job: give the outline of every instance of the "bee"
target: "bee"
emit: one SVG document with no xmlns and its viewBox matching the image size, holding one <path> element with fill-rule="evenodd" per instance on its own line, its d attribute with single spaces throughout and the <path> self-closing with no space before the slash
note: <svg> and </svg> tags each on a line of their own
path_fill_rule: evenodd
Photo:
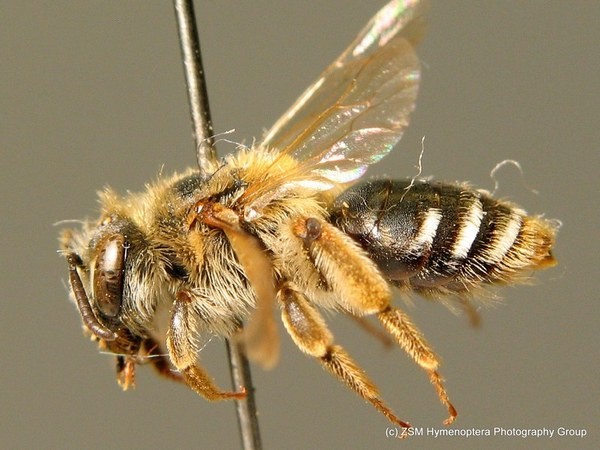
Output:
<svg viewBox="0 0 600 450">
<path fill-rule="evenodd" d="M 141 192 L 120 196 L 108 188 L 100 194 L 101 214 L 97 221 L 85 221 L 80 230 L 63 230 L 60 250 L 67 260 L 71 293 L 87 333 L 104 349 L 117 355 L 117 380 L 125 390 L 134 384 L 136 364 L 148 361 L 164 376 L 182 382 L 208 400 L 243 399 L 244 389 L 232 392 L 220 389 L 198 361 L 200 335 L 208 334 L 241 340 L 250 359 L 268 367 L 276 363 L 279 349 L 274 310 L 278 310 L 285 328 L 297 346 L 396 425 L 409 428 L 382 399 L 374 383 L 346 351 L 334 341 L 320 310 L 333 310 L 358 318 L 374 315 L 388 334 L 427 374 L 448 414 L 445 424 L 453 423 L 457 415 L 443 384 L 438 356 L 406 313 L 391 303 L 393 287 L 431 297 L 452 306 L 452 299 L 472 312 L 473 298 L 489 286 L 525 281 L 531 271 L 553 265 L 552 249 L 557 228 L 551 220 L 528 215 L 517 206 L 465 185 L 377 178 L 355 184 L 370 166 L 385 157 L 400 139 L 415 105 L 420 77 L 419 60 L 414 49 L 423 32 L 425 7 L 423 1 L 390 1 L 371 20 L 352 43 L 299 98 L 259 143 L 198 168 L 158 179 Z"/>
</svg>

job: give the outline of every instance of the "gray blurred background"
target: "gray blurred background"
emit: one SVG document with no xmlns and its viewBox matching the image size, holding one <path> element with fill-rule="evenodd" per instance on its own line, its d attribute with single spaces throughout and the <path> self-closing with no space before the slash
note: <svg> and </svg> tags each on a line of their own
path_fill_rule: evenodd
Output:
<svg viewBox="0 0 600 450">
<path fill-rule="evenodd" d="M 385 436 L 387 421 L 296 349 L 284 333 L 281 363 L 272 371 L 253 370 L 265 448 L 453 448 L 597 448 L 599 413 L 598 276 L 600 224 L 598 210 L 600 146 L 599 1 L 445 1 L 432 4 L 429 31 L 419 50 L 424 66 L 421 94 L 409 130 L 396 150 L 369 173 L 401 177 L 412 176 L 425 135 L 424 174 L 447 180 L 467 180 L 479 187 L 493 189 L 490 170 L 503 159 L 518 159 L 525 176 L 509 166 L 499 172 L 500 195 L 514 199 L 531 212 L 563 220 L 555 253 L 561 265 L 538 275 L 538 285 L 503 289 L 504 304 L 484 311 L 482 326 L 476 330 L 441 306 L 417 298 L 414 307 L 406 307 L 441 356 L 449 393 L 460 413 L 454 428 L 472 429 L 586 428 L 587 438 L 413 438 L 400 444 Z M 66 262 L 57 255 L 57 221 L 96 215 L 96 191 L 108 183 L 118 191 L 139 190 L 160 171 L 181 170 L 195 161 L 173 11 L 171 2 L 119 1 L 93 2 L 1 2 L 0 6 L 0 154 L 2 269 L 0 447 L 90 448 L 239 447 L 233 404 L 209 404 L 184 387 L 158 378 L 150 368 L 141 367 L 136 391 L 122 393 L 114 380 L 112 360 L 82 336 L 79 314 L 66 297 Z M 215 128 L 219 132 L 236 128 L 230 139 L 250 143 L 282 113 L 302 90 L 333 60 L 384 1 L 298 1 L 209 1 L 196 4 Z M 337 339 L 367 370 L 394 411 L 416 426 L 439 428 L 446 415 L 426 377 L 400 350 L 387 351 L 343 317 L 328 317 Z M 214 338 L 201 354 L 205 365 L 221 387 L 229 386 L 224 344 Z M 221 154 L 233 147 L 220 145 Z"/>
</svg>

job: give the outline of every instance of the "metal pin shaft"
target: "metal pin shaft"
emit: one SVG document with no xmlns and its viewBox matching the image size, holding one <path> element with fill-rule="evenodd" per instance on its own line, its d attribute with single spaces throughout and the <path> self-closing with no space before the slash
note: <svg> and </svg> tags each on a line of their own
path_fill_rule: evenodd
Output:
<svg viewBox="0 0 600 450">
<path fill-rule="evenodd" d="M 182 54 L 190 108 L 194 138 L 196 145 L 198 166 L 202 176 L 207 177 L 210 173 L 210 169 L 214 167 L 217 159 L 212 137 L 213 131 L 205 79 L 202 65 L 200 45 L 192 0 L 174 0 L 175 11 Z M 246 389 L 247 395 L 245 399 L 236 401 L 236 409 L 242 445 L 245 450 L 258 450 L 262 448 L 259 429 L 250 368 L 248 361 L 239 344 L 228 340 L 227 346 L 233 389 L 238 390 L 241 386 Z"/>
</svg>

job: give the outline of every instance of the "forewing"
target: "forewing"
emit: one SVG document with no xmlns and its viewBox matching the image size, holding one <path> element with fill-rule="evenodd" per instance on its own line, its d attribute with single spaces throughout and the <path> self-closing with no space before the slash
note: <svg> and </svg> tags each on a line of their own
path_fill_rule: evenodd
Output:
<svg viewBox="0 0 600 450">
<path fill-rule="evenodd" d="M 413 48 L 423 29 L 423 3 L 418 1 L 392 1 L 385 6 L 367 25 L 353 42 L 300 97 L 265 136 L 262 146 L 278 150 L 280 158 L 292 156 L 299 164 L 295 170 L 270 177 L 264 183 L 250 187 L 244 197 L 250 203 L 263 195 L 298 185 L 307 186 L 317 190 L 326 190 L 338 184 L 352 181 L 360 177 L 369 165 L 384 157 L 398 141 L 407 125 L 410 112 L 414 109 L 420 75 L 419 62 Z"/>
</svg>

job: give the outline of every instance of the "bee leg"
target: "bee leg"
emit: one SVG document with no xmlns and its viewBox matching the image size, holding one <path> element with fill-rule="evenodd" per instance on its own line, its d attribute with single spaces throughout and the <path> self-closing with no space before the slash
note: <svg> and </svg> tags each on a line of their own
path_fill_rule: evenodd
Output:
<svg viewBox="0 0 600 450">
<path fill-rule="evenodd" d="M 210 400 L 243 399 L 246 395 L 245 389 L 239 392 L 232 392 L 222 391 L 216 386 L 208 375 L 196 362 L 197 346 L 193 338 L 196 329 L 192 309 L 192 299 L 187 291 L 179 291 L 173 305 L 169 329 L 167 335 L 167 346 L 170 358 L 174 365 L 182 374 L 187 385 L 203 397 Z"/>
<path fill-rule="evenodd" d="M 304 245 L 315 265 L 341 299 L 341 305 L 354 315 L 361 316 L 369 314 L 377 314 L 378 319 L 395 340 L 409 355 L 413 360 L 428 372 L 430 380 L 435 387 L 440 400 L 447 408 L 450 415 L 444 423 L 449 424 L 454 421 L 457 413 L 454 407 L 450 402 L 437 369 L 439 365 L 439 360 L 418 329 L 402 311 L 390 305 L 391 295 L 388 284 L 383 278 L 374 262 L 365 254 L 351 238 L 329 223 L 313 218 L 298 218 L 293 225 L 294 234 L 304 240 Z"/>
<path fill-rule="evenodd" d="M 108 353 L 116 355 L 116 374 L 117 382 L 124 391 L 135 387 L 135 382 L 136 366 L 139 362 L 138 354 L 141 346 L 141 339 L 128 333 L 121 329 L 115 340 L 108 340 L 100 339 L 93 334 L 93 339 L 98 341 L 99 349 Z"/>
<path fill-rule="evenodd" d="M 149 361 L 157 372 L 162 376 L 172 380 L 185 383 L 184 377 L 179 373 L 173 370 L 168 358 L 164 354 L 160 352 L 160 347 L 158 343 L 151 338 L 147 338 L 142 343 L 143 349 L 145 352 Z"/>
<path fill-rule="evenodd" d="M 375 264 L 357 245 L 351 238 L 327 222 L 314 218 L 304 218 L 300 217 L 293 222 L 293 233 L 302 239 L 312 261 L 317 269 L 340 299 L 340 306 L 359 317 L 379 312 L 389 305 L 391 297 L 390 289 L 387 282 L 381 276 Z"/>
<path fill-rule="evenodd" d="M 279 354 L 279 337 L 277 333 L 277 325 L 273 315 L 273 308 L 276 292 L 273 277 L 273 268 L 271 260 L 260 241 L 253 235 L 242 229 L 240 225 L 238 213 L 218 203 L 202 202 L 197 204 L 188 221 L 192 223 L 199 221 L 213 227 L 223 230 L 256 295 L 256 307 L 255 312 L 251 318 L 245 325 L 244 331 L 241 337 L 247 355 L 251 361 L 260 363 L 266 369 L 271 368 L 276 364 Z"/>
<path fill-rule="evenodd" d="M 447 426 L 456 420 L 457 412 L 450 401 L 445 388 L 443 384 L 443 380 L 437 370 L 439 366 L 439 361 L 430 346 L 425 340 L 422 334 L 412 322 L 406 314 L 399 309 L 389 306 L 376 315 L 384 327 L 413 360 L 428 372 L 430 380 L 436 389 L 439 399 L 447 408 L 450 415 L 444 422 Z"/>
<path fill-rule="evenodd" d="M 117 381 L 120 387 L 125 391 L 129 389 L 135 387 L 135 376 L 136 362 L 134 358 L 128 355 L 118 355 L 116 358 L 116 363 Z"/>
<path fill-rule="evenodd" d="M 369 402 L 393 423 L 405 428 L 411 427 L 408 423 L 401 420 L 388 408 L 380 397 L 377 389 L 365 373 L 339 345 L 333 345 L 333 338 L 326 326 L 321 316 L 302 294 L 290 283 L 284 283 L 277 294 L 277 298 L 282 310 L 282 320 L 288 332 L 297 346 L 305 353 L 318 359 L 323 367 L 363 398 Z"/>
</svg>

